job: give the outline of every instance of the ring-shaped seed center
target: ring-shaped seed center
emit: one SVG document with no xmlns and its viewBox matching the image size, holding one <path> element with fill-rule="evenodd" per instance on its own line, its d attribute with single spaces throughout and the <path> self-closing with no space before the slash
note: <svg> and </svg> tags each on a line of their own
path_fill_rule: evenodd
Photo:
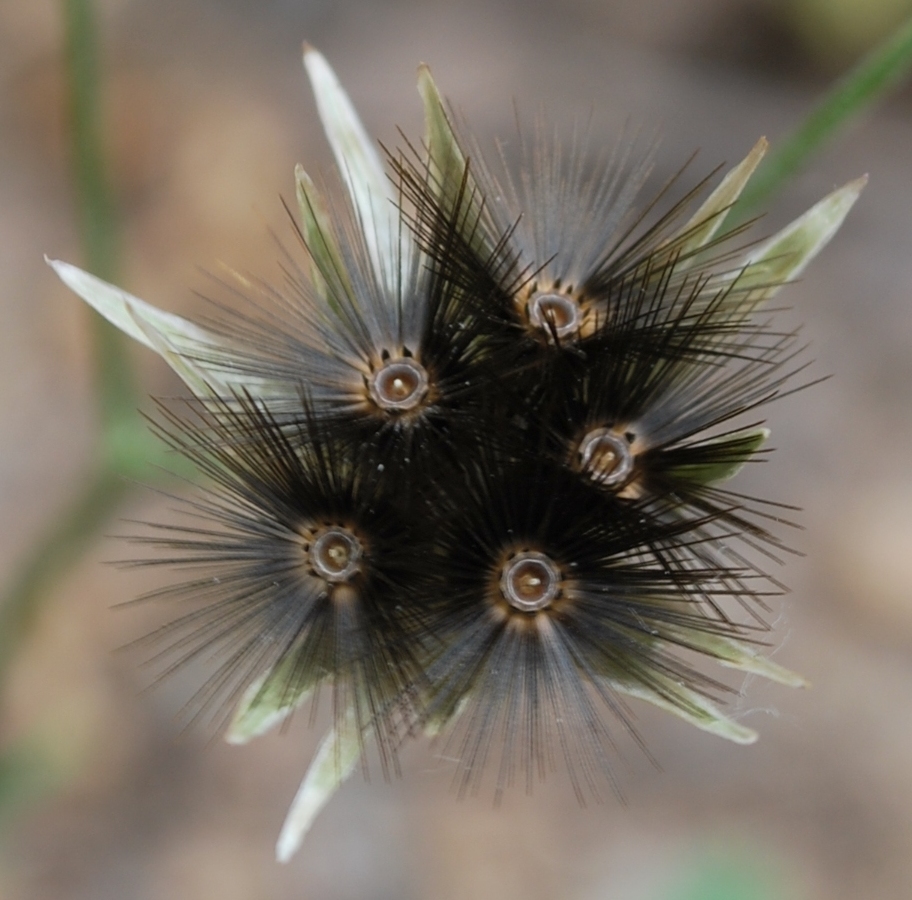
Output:
<svg viewBox="0 0 912 900">
<path fill-rule="evenodd" d="M 608 486 L 614 486 L 624 483 L 633 471 L 634 459 L 628 442 L 624 436 L 617 434 L 606 428 L 598 428 L 586 434 L 579 447 L 581 468 L 595 481 Z"/>
<path fill-rule="evenodd" d="M 503 567 L 500 582 L 500 589 L 505 600 L 516 609 L 525 612 L 533 612 L 546 608 L 556 599 L 560 592 L 561 582 L 561 574 L 553 562 L 544 554 L 533 551 L 525 551 L 511 558 Z"/>
<path fill-rule="evenodd" d="M 327 581 L 335 583 L 348 581 L 358 571 L 363 549 L 357 538 L 346 529 L 336 526 L 330 526 L 318 533 L 309 550 L 309 562 L 315 573 Z"/>
<path fill-rule="evenodd" d="M 409 411 L 420 404 L 427 393 L 429 384 L 426 370 L 416 360 L 409 358 L 398 358 L 387 361 L 372 374 L 368 382 L 369 393 L 374 402 L 383 409 Z"/>
<path fill-rule="evenodd" d="M 563 294 L 550 292 L 540 292 L 533 294 L 529 301 L 528 310 L 529 320 L 533 326 L 561 338 L 579 331 L 582 320 L 582 312 L 578 304 L 571 298 Z"/>
</svg>

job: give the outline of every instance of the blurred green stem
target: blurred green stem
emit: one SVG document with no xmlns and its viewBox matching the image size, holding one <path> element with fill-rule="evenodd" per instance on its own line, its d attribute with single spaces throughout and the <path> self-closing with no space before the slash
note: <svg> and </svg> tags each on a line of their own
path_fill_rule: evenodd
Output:
<svg viewBox="0 0 912 900">
<path fill-rule="evenodd" d="M 96 32 L 91 0 L 64 0 L 66 53 L 72 145 L 72 162 L 75 185 L 78 195 L 86 269 L 111 283 L 117 280 L 117 228 L 109 189 L 105 177 L 105 163 L 102 150 L 102 129 L 100 125 Z M 134 417 L 138 399 L 126 340 L 122 334 L 100 316 L 91 315 L 95 344 L 97 398 L 103 424 L 109 426 L 122 419 Z"/>
<path fill-rule="evenodd" d="M 0 683 L 37 614 L 42 600 L 56 580 L 76 561 L 114 509 L 129 486 L 123 478 L 114 472 L 102 470 L 92 478 L 81 494 L 61 516 L 33 550 L 30 557 L 19 571 L 18 577 L 8 589 L 0 617 Z"/>
<path fill-rule="evenodd" d="M 760 205 L 764 205 L 843 127 L 854 117 L 871 106 L 885 93 L 906 77 L 912 67 L 912 17 L 835 84 L 797 130 L 769 155 L 744 191 L 736 209 L 736 215 L 743 219 L 755 212 Z"/>
<path fill-rule="evenodd" d="M 136 412 L 138 400 L 126 338 L 99 316 L 91 315 L 96 365 L 95 389 L 102 430 L 95 468 L 81 492 L 38 543 L 7 588 L 0 610 L 0 683 L 37 613 L 40 602 L 55 582 L 75 562 L 111 514 L 128 487 L 121 474 L 136 467 L 128 451 L 144 444 L 145 430 Z M 105 173 L 100 124 L 96 32 L 91 0 L 64 0 L 65 46 L 73 175 L 77 193 L 86 268 L 106 280 L 116 280 L 117 256 L 116 221 Z"/>
</svg>

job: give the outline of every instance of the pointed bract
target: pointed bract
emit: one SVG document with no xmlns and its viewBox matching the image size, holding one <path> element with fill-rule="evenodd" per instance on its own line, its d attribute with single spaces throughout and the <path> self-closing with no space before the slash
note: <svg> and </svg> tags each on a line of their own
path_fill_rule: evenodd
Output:
<svg viewBox="0 0 912 900">
<path fill-rule="evenodd" d="M 703 632 L 690 631 L 681 633 L 682 642 L 715 658 L 722 666 L 762 677 L 788 687 L 801 688 L 809 686 L 807 680 L 799 674 L 779 665 L 763 655 L 753 646 L 742 641 Z"/>
<path fill-rule="evenodd" d="M 363 737 L 359 732 L 355 715 L 350 711 L 341 716 L 334 728 L 324 737 L 293 801 L 281 830 L 276 849 L 277 861 L 287 863 L 300 847 L 305 836 L 319 813 L 346 779 L 354 772 L 362 751 Z"/>
<path fill-rule="evenodd" d="M 784 285 L 799 277 L 809 263 L 826 246 L 836 233 L 867 183 L 867 176 L 862 176 L 830 194 L 772 237 L 750 250 L 742 262 L 743 270 L 737 277 L 736 285 L 739 292 L 749 292 L 752 306 L 769 299 Z"/>
<path fill-rule="evenodd" d="M 387 176 L 374 143 L 370 139 L 354 107 L 325 58 L 313 48 L 305 45 L 303 60 L 314 92 L 322 124 L 356 209 L 378 280 L 384 281 L 393 299 L 399 284 L 407 280 L 412 255 L 407 249 L 399 255 L 400 240 L 408 241 L 408 236 L 402 236 L 394 189 Z"/>
<path fill-rule="evenodd" d="M 674 467 L 671 471 L 678 476 L 698 484 L 716 484 L 728 480 L 736 475 L 746 463 L 763 445 L 769 437 L 771 431 L 763 426 L 700 441 L 700 450 L 711 452 L 714 446 L 724 447 L 728 452 L 723 454 L 723 459 L 712 463 L 686 464 Z M 731 452 L 730 448 L 736 448 L 736 452 Z"/>
<path fill-rule="evenodd" d="M 722 713 L 718 707 L 701 694 L 683 685 L 660 677 L 663 689 L 660 691 L 648 685 L 625 682 L 614 682 L 613 687 L 620 692 L 645 701 L 684 720 L 700 729 L 739 744 L 752 744 L 758 739 L 757 732 L 739 724 Z"/>
<path fill-rule="evenodd" d="M 301 219 L 302 235 L 311 258 L 309 273 L 316 292 L 325 296 L 327 292 L 327 287 L 323 272 L 335 272 L 344 278 L 345 266 L 340 249 L 334 239 L 331 218 L 323 197 L 317 190 L 309 176 L 300 164 L 295 167 L 296 195 Z"/>
<path fill-rule="evenodd" d="M 314 684 L 307 684 L 291 687 L 287 673 L 273 670 L 252 683 L 244 692 L 225 735 L 226 743 L 241 745 L 267 732 L 284 721 L 313 694 Z"/>
<path fill-rule="evenodd" d="M 164 311 L 66 262 L 45 258 L 61 280 L 105 318 L 130 337 L 158 353 L 198 397 L 227 396 L 236 386 L 242 386 L 252 397 L 270 394 L 268 380 L 251 377 L 243 377 L 205 361 L 206 355 L 218 347 L 224 355 L 230 355 L 231 348 L 225 338 L 186 319 Z"/>
<path fill-rule="evenodd" d="M 686 257 L 708 244 L 723 225 L 727 215 L 737 200 L 768 149 L 768 141 L 761 137 L 745 159 L 729 172 L 680 231 L 688 237 L 676 243 L 682 257 Z M 682 266 L 687 267 L 689 260 L 682 260 Z"/>
<path fill-rule="evenodd" d="M 128 293 L 66 262 L 45 257 L 45 261 L 51 266 L 63 282 L 110 322 L 129 336 L 151 349 L 157 349 L 148 335 L 148 329 L 157 332 L 165 342 L 185 351 L 199 346 L 213 338 L 210 333 L 179 316 L 163 311 Z"/>
<path fill-rule="evenodd" d="M 428 66 L 422 64 L 419 68 L 418 81 L 418 89 L 424 104 L 425 116 L 425 139 L 428 151 L 432 177 L 438 186 L 446 184 L 452 179 L 459 180 L 465 170 L 466 160 L 460 147 L 441 96 Z"/>
</svg>

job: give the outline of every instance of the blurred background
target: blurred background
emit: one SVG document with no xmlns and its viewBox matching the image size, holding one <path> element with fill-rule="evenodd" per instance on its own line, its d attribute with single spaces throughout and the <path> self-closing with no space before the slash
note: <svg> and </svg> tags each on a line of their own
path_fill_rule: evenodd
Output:
<svg viewBox="0 0 912 900">
<path fill-rule="evenodd" d="M 580 808 L 559 777 L 494 809 L 488 796 L 457 801 L 450 790 L 451 766 L 425 747 L 409 749 L 398 781 L 352 779 L 329 805 L 295 859 L 285 868 L 274 863 L 273 841 L 321 732 L 300 716 L 288 733 L 229 748 L 203 729 L 182 733 L 177 717 L 188 687 L 178 678 L 153 688 L 141 654 L 123 646 L 161 621 L 152 609 L 110 609 L 154 584 L 145 573 L 101 565 L 130 554 L 122 543 L 102 536 L 42 601 L 4 677 L 0 705 L 0 897 L 27 900 L 106 900 L 175 898 L 353 900 L 551 900 L 846 900 L 912 897 L 912 175 L 912 90 L 906 85 L 849 129 L 777 197 L 759 229 L 770 233 L 833 188 L 867 171 L 871 182 L 834 242 L 784 298 L 812 344 L 815 375 L 833 374 L 825 383 L 773 406 L 769 417 L 778 454 L 740 480 L 741 487 L 805 507 L 793 543 L 802 553 L 778 572 L 793 592 L 775 605 L 775 659 L 809 677 L 813 688 L 800 692 L 749 680 L 731 702 L 732 714 L 762 733 L 757 745 L 738 748 L 649 709 L 636 708 L 639 729 L 662 770 L 632 753 L 620 769 L 627 800 Z M 428 61 L 441 88 L 484 140 L 514 136 L 513 101 L 529 116 L 543 109 L 559 130 L 592 115 L 594 135 L 610 144 L 627 123 L 661 135 L 657 177 L 667 176 L 698 148 L 698 171 L 740 160 L 761 134 L 775 142 L 798 125 L 833 78 L 912 10 L 907 0 L 612 0 L 100 0 L 96 5 L 107 173 L 118 212 L 121 286 L 159 306 L 191 314 L 219 262 L 270 276 L 278 256 L 269 229 L 288 234 L 279 197 L 293 198 L 293 165 L 328 174 L 333 165 L 299 61 L 303 38 L 326 53 L 373 134 L 388 145 L 422 132 L 415 66 Z M 0 18 L 0 574 L 6 580 L 87 477 L 98 422 L 93 397 L 89 310 L 55 279 L 42 254 L 84 264 L 70 162 L 61 4 L 52 0 L 2 0 Z M 133 352 L 145 396 L 181 393 L 163 362 L 138 346 Z M 168 502 L 141 488 L 128 494 L 104 531 L 129 531 L 118 519 L 160 517 Z"/>
</svg>

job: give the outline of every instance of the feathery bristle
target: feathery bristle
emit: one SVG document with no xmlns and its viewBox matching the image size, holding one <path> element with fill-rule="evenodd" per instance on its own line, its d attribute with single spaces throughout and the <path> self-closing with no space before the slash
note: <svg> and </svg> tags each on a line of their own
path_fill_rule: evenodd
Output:
<svg viewBox="0 0 912 900">
<path fill-rule="evenodd" d="M 199 347 L 197 358 L 209 368 L 230 373 L 233 381 L 256 378 L 259 394 L 279 424 L 294 424 L 301 416 L 300 391 L 305 384 L 316 416 L 349 439 L 375 448 L 386 468 L 414 471 L 421 466 L 444 465 L 458 455 L 460 435 L 477 432 L 483 394 L 504 378 L 502 360 L 492 360 L 477 338 L 477 314 L 454 284 L 433 271 L 414 245 L 403 238 L 392 254 L 414 253 L 410 263 L 395 267 L 407 279 L 378 278 L 365 241 L 349 210 L 336 210 L 336 218 L 316 238 L 297 229 L 297 236 L 316 271 L 318 280 L 285 251 L 285 284 L 279 289 L 260 283 L 260 299 L 249 297 L 249 286 L 234 289 L 248 302 L 243 313 L 227 310 L 206 326 L 225 343 Z M 332 252 L 318 252 L 313 245 L 317 241 Z M 389 281 L 398 285 L 394 295 L 390 295 Z"/>
<path fill-rule="evenodd" d="M 685 352 L 678 338 L 680 326 L 690 330 L 687 353 L 726 353 L 727 339 L 742 322 L 750 304 L 738 286 L 734 260 L 743 247 L 736 242 L 747 226 L 740 226 L 691 248 L 695 234 L 712 226 L 712 218 L 682 228 L 681 219 L 712 177 L 708 176 L 663 212 L 656 212 L 671 185 L 683 177 L 683 169 L 640 211 L 633 205 L 644 179 L 644 171 L 613 170 L 600 176 L 611 188 L 592 189 L 579 164 L 563 164 L 560 149 L 536 145 L 532 169 L 522 171 L 519 191 L 507 165 L 500 183 L 477 157 L 468 158 L 460 168 L 451 163 L 444 176 L 435 162 L 408 144 L 406 151 L 389 157 L 410 206 L 403 215 L 440 276 L 460 287 L 477 307 L 489 326 L 491 340 L 524 344 L 528 352 L 558 349 L 569 355 L 584 354 L 590 340 L 613 342 L 632 353 L 645 346 L 654 358 L 659 348 L 677 356 Z M 555 210 L 565 212 L 559 230 Z M 579 249 L 597 245 L 598 253 Z"/>
<path fill-rule="evenodd" d="M 373 730 L 385 759 L 393 747 L 392 732 L 409 694 L 423 678 L 418 661 L 425 636 L 420 630 L 422 560 L 430 546 L 419 528 L 402 516 L 374 460 L 338 438 L 317 419 L 303 398 L 304 413 L 292 427 L 278 422 L 263 404 L 237 395 L 231 401 L 194 403 L 183 413 L 163 409 L 156 430 L 169 445 L 195 464 L 212 485 L 196 499 L 184 501 L 189 523 L 152 526 L 156 532 L 134 539 L 162 555 L 134 562 L 138 565 L 170 565 L 190 575 L 184 580 L 140 598 L 177 602 L 185 611 L 150 637 L 166 672 L 202 655 L 219 663 L 187 709 L 199 714 L 220 710 L 256 683 L 286 707 L 324 684 L 332 690 L 336 713 L 353 707 L 360 732 Z"/>
<path fill-rule="evenodd" d="M 767 433 L 744 415 L 796 387 L 785 383 L 803 369 L 796 333 L 778 331 L 756 313 L 758 286 L 735 261 L 744 248 L 741 238 L 747 226 L 721 229 L 727 207 L 683 218 L 708 183 L 711 174 L 662 211 L 661 203 L 684 174 L 686 164 L 652 199 L 636 208 L 648 167 L 645 159 L 633 167 L 625 153 L 593 182 L 579 156 L 569 158 L 539 135 L 530 152 L 522 141 L 517 177 L 501 154 L 498 179 L 482 160 L 471 140 L 472 157 L 444 113 L 437 118 L 446 138 L 431 141 L 426 157 L 408 143 L 404 152 L 389 156 L 411 207 L 402 213 L 438 275 L 470 299 L 479 313 L 479 340 L 505 376 L 504 385 L 525 421 L 556 436 L 556 455 L 618 497 L 647 497 L 675 518 L 688 514 L 726 520 L 749 542 L 760 541 L 782 549 L 781 543 L 760 523 L 775 506 L 721 490 L 715 485 L 755 456 Z"/>
<path fill-rule="evenodd" d="M 518 768 L 528 785 L 554 768 L 557 747 L 580 797 L 599 794 L 599 781 L 612 783 L 612 753 L 616 724 L 632 732 L 631 717 L 618 692 L 633 683 L 685 708 L 689 691 L 723 690 L 677 657 L 682 634 L 743 635 L 751 630 L 707 614 L 705 596 L 733 591 L 719 581 L 732 573 L 712 567 L 677 566 L 657 557 L 652 545 L 684 549 L 694 538 L 695 525 L 646 520 L 575 478 L 571 472 L 534 452 L 506 455 L 487 444 L 466 465 L 461 482 L 436 500 L 445 508 L 438 525 L 439 556 L 428 601 L 428 629 L 440 637 L 437 651 L 427 663 L 427 720 L 440 724 L 458 719 L 459 791 L 477 789 L 490 756 L 500 751 L 496 780 L 497 797 L 513 782 Z"/>
</svg>

